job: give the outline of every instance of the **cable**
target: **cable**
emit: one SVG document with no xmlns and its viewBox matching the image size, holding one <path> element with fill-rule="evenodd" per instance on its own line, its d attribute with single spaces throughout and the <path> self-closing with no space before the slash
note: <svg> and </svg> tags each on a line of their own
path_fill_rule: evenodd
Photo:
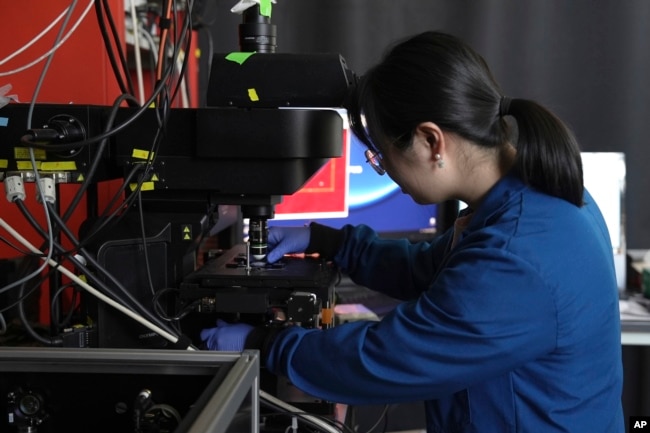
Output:
<svg viewBox="0 0 650 433">
<path fill-rule="evenodd" d="M 147 280 L 151 294 L 155 295 L 156 292 L 153 285 L 150 262 L 149 253 L 148 255 L 147 239 L 145 226 L 144 215 L 142 205 L 142 192 L 140 189 L 137 193 L 137 197 L 139 206 L 139 213 L 140 227 L 142 238 L 142 243 L 146 272 Z"/>
<path fill-rule="evenodd" d="M 63 144 L 41 143 L 35 141 L 28 135 L 21 137 L 21 143 L 27 147 L 48 150 L 52 152 L 62 152 L 80 149 L 91 144 L 94 144 L 113 136 L 132 124 L 146 111 L 150 109 L 149 107 L 158 97 L 166 87 L 165 82 L 159 82 L 147 102 L 141 107 L 139 107 L 133 115 L 122 123 L 116 126 L 110 130 L 93 137 L 90 137 L 84 140 L 76 142 Z"/>
<path fill-rule="evenodd" d="M 86 173 L 84 181 L 77 190 L 68 207 L 61 218 L 62 222 L 62 226 L 72 215 L 83 198 L 85 193 L 91 184 L 102 156 L 107 143 L 106 140 L 101 140 L 98 150 Z M 122 101 L 133 97 L 127 94 L 123 94 L 118 97 L 114 103 L 106 123 L 106 130 L 110 130 L 114 122 Z M 30 216 L 24 207 L 20 209 L 29 221 Z M 32 226 L 38 231 L 41 227 L 32 220 Z M 52 229 L 53 235 L 56 236 L 60 229 L 56 230 Z M 62 248 L 61 250 L 62 255 L 66 253 Z M 131 178 L 128 176 L 126 182 Z M 43 238 L 47 240 L 46 234 Z M 78 249 L 83 245 L 79 244 Z M 118 193 L 118 199 L 121 192 Z M 139 167 L 134 168 L 139 170 Z M 44 248 L 45 246 L 40 247 Z"/>
<path fill-rule="evenodd" d="M 45 193 L 42 187 L 41 180 L 37 167 L 34 150 L 30 148 L 29 153 L 30 159 L 34 174 L 34 178 L 37 192 L 43 205 L 47 228 L 47 256 L 43 263 L 44 266 L 52 259 L 54 250 L 55 236 L 52 227 Z M 48 57 L 35 87 L 32 99 L 30 103 L 27 118 L 27 129 L 31 129 L 34 109 L 39 94 L 54 57 L 56 51 L 54 48 Z M 26 329 L 33 338 L 46 344 L 55 345 L 59 345 L 61 342 L 54 338 L 52 339 L 41 338 L 30 325 L 24 309 L 22 294 L 25 286 L 21 283 L 19 291 L 21 302 L 17 303 L 18 314 Z M 62 39 L 66 28 L 77 5 L 77 0 L 72 0 L 55 40 L 54 47 L 58 46 Z"/>
<path fill-rule="evenodd" d="M 181 95 L 181 106 L 184 108 L 189 108 L 190 105 L 188 88 L 187 83 L 185 79 L 183 71 L 185 63 L 185 60 L 187 56 L 185 51 L 183 51 L 183 58 L 182 62 L 177 61 L 176 67 L 182 71 L 179 73 L 180 79 L 178 84 L 177 90 L 179 90 Z M 172 95 L 172 100 L 176 99 L 175 98 L 176 90 Z"/>
<path fill-rule="evenodd" d="M 62 273 L 88 292 L 136 321 L 174 344 L 178 342 L 178 338 L 146 320 L 139 315 L 98 291 L 67 269 L 52 259 L 42 258 L 46 263 L 55 268 L 58 272 Z M 36 254 L 43 254 L 36 247 L 23 237 L 0 217 L 0 226 L 8 232 L 17 240 L 27 248 Z M 186 350 L 196 350 L 191 345 Z"/>
<path fill-rule="evenodd" d="M 189 10 L 186 10 L 185 20 L 183 29 L 181 31 L 181 39 L 183 39 L 183 35 L 186 35 L 185 49 L 183 51 L 183 59 L 179 71 L 179 79 L 175 88 L 172 94 L 172 101 L 175 99 L 180 87 L 184 86 L 185 80 L 185 75 L 187 68 L 189 56 L 186 54 L 191 50 L 192 32 L 192 25 L 191 10 L 193 7 L 193 1 L 188 1 L 188 6 Z M 180 51 L 176 51 L 174 57 L 178 57 Z M 187 106 L 189 106 L 189 102 L 187 102 Z"/>
<path fill-rule="evenodd" d="M 69 283 L 62 286 L 51 296 L 52 300 L 57 300 L 63 293 L 63 291 L 69 288 L 73 288 L 73 294 L 71 300 L 71 304 L 70 308 L 63 321 L 57 324 L 57 329 L 63 328 L 68 325 L 74 313 L 76 306 L 78 291 L 74 289 L 76 285 Z M 51 317 L 55 317 L 57 315 L 56 312 L 57 303 L 52 302 L 50 306 L 51 311 L 50 313 Z"/>
<path fill-rule="evenodd" d="M 139 311 L 141 315 L 147 317 L 149 321 L 155 323 L 160 327 L 171 333 L 172 330 L 163 322 L 142 305 L 113 275 L 108 272 L 96 262 L 91 254 L 82 249 L 78 249 L 83 256 L 90 264 L 94 266 L 98 273 L 102 274 L 128 298 L 126 300 L 113 291 L 94 273 L 89 271 L 79 260 L 74 257 L 69 257 L 75 266 L 97 285 L 101 287 L 104 293 L 110 294 L 114 300 L 134 310 Z M 47 235 L 34 219 L 27 209 L 22 200 L 14 200 L 27 220 L 44 238 Z M 78 242 L 68 228 L 64 226 L 57 213 L 52 209 L 50 214 L 54 217 L 61 228 L 74 245 L 78 245 Z M 60 254 L 66 254 L 63 247 L 55 242 L 54 247 L 59 250 Z M 47 206 L 53 206 L 50 202 Z M 25 326 L 30 326 L 26 322 Z M 3 288 L 0 293 L 5 290 Z"/>
<path fill-rule="evenodd" d="M 42 283 L 46 277 L 42 277 L 38 282 L 34 284 L 32 288 L 25 293 L 19 292 L 21 293 L 17 298 L 15 302 L 7 305 L 0 308 L 0 313 L 3 313 L 18 305 L 19 303 L 24 301 L 28 297 L 37 290 Z"/>
<path fill-rule="evenodd" d="M 169 62 L 169 69 L 173 71 L 178 67 L 177 63 L 182 52 L 183 54 L 181 64 L 179 69 L 177 82 L 172 93 L 171 101 L 175 100 L 179 90 L 182 86 L 188 61 L 188 57 L 186 53 L 190 50 L 192 37 L 191 24 L 192 20 L 191 15 L 191 11 L 193 7 L 193 1 L 188 1 L 183 26 L 179 33 L 173 32 L 173 40 L 171 44 L 173 51 L 171 58 L 177 60 Z M 160 72 L 163 68 L 164 63 L 164 54 L 169 34 L 169 28 L 177 28 L 176 23 L 177 9 L 175 1 L 170 1 L 165 8 L 165 15 L 161 18 L 161 22 L 162 33 L 160 38 L 157 71 L 157 78 L 161 80 Z M 185 50 L 178 50 L 179 42 L 185 40 Z M 187 101 L 186 105 L 190 105 Z"/>
<path fill-rule="evenodd" d="M 28 275 L 24 276 L 17 280 L 4 286 L 4 287 L 0 288 L 0 294 L 6 292 L 15 287 L 25 284 L 35 277 L 40 275 L 43 270 L 48 266 L 46 265 L 42 266 L 35 271 Z M 28 258 L 39 258 L 44 257 L 41 255 L 33 255 Z M 0 310 L 1 312 L 5 310 Z"/>
<path fill-rule="evenodd" d="M 16 304 L 18 315 L 26 331 L 34 340 L 38 341 L 47 346 L 58 346 L 62 345 L 62 340 L 56 337 L 52 338 L 43 337 L 39 334 L 36 331 L 31 325 L 24 308 L 24 300 L 36 290 L 43 283 L 40 280 L 26 295 L 24 292 L 25 285 L 24 284 L 20 286 L 18 296 L 19 300 Z"/>
<path fill-rule="evenodd" d="M 167 324 L 161 321 L 155 316 L 136 299 L 129 290 L 128 290 L 109 272 L 96 261 L 93 256 L 83 249 L 78 250 L 83 256 L 98 272 L 102 274 L 129 299 L 125 300 L 115 294 L 106 286 L 102 284 L 104 291 L 109 292 L 123 304 L 128 305 L 132 308 L 139 311 L 141 315 L 146 316 L 150 321 L 155 323 L 159 328 L 166 328 L 166 332 L 171 333 L 171 329 L 167 327 Z M 68 238 L 76 245 L 78 245 L 78 241 L 67 227 L 63 225 L 56 212 L 52 212 L 53 217 L 57 220 L 57 224 L 62 225 L 61 227 Z M 77 267 L 83 269 L 87 276 L 94 279 L 95 283 L 99 283 L 94 274 L 89 272 L 79 261 L 72 257 L 71 259 Z"/>
<path fill-rule="evenodd" d="M 0 61 L 0 66 L 4 64 L 10 60 L 23 52 L 30 47 L 39 40 L 57 24 L 66 14 L 69 8 L 70 7 L 66 7 L 63 12 L 42 31 L 30 41 L 25 44 L 20 48 Z"/>
<path fill-rule="evenodd" d="M 126 199 L 126 201 L 119 206 L 115 207 L 118 199 L 119 200 L 126 189 L 137 172 L 144 169 L 143 164 L 135 164 L 130 172 L 125 176 L 124 181 L 109 203 L 106 206 L 103 212 L 99 216 L 97 222 L 89 229 L 89 233 L 85 235 L 84 239 L 80 241 L 80 246 L 85 246 L 109 224 L 113 222 L 113 218 L 121 211 L 123 216 L 133 201 L 132 196 Z M 116 207 L 112 213 L 110 210 Z"/>
<path fill-rule="evenodd" d="M 85 244 L 107 226 L 117 214 L 121 212 L 120 219 L 124 216 L 137 197 L 141 189 L 144 180 L 148 178 L 149 174 L 152 169 L 161 142 L 163 137 L 162 130 L 167 120 L 168 112 L 158 117 L 158 128 L 152 145 L 149 152 L 149 158 L 145 163 L 135 164 L 130 172 L 125 178 L 123 184 L 105 208 L 98 220 L 98 225 L 92 227 L 81 244 Z M 114 208 L 118 199 L 119 199 L 130 184 L 132 178 L 139 170 L 144 170 L 132 192 L 125 202 L 109 214 L 110 210 Z M 159 110 L 155 112 L 159 115 Z"/>
<path fill-rule="evenodd" d="M 157 51 L 155 48 L 156 43 L 152 35 L 148 29 L 146 29 L 141 25 L 139 32 L 140 37 L 145 41 L 146 41 L 149 48 L 148 52 L 149 56 L 149 61 L 151 65 L 155 65 L 157 62 Z M 156 80 L 154 74 L 149 74 L 149 78 L 151 89 L 155 88 Z"/>
<path fill-rule="evenodd" d="M 165 52 L 169 30 L 171 23 L 172 8 L 173 0 L 167 0 L 163 2 L 163 13 L 159 21 L 159 27 L 161 30 L 158 49 L 158 57 L 159 61 L 156 70 L 156 77 L 158 81 L 162 81 Z"/>
<path fill-rule="evenodd" d="M 308 424 L 309 424 L 321 431 L 329 433 L 342 433 L 341 431 L 331 424 L 318 417 L 307 413 L 269 394 L 262 390 L 259 391 L 260 402 L 268 406 L 277 410 L 295 415 Z"/>
<path fill-rule="evenodd" d="M 24 309 L 24 301 L 42 285 L 46 279 L 50 277 L 52 270 L 39 279 L 27 293 L 25 293 L 25 286 L 28 281 L 24 281 L 18 288 L 18 300 L 11 306 L 16 306 L 19 319 L 27 332 L 34 340 L 38 341 L 47 346 L 59 345 L 61 342 L 56 339 L 50 339 L 43 337 L 34 330 Z M 14 201 L 18 206 L 24 217 L 37 232 L 49 243 L 50 237 L 46 231 L 42 229 L 32 214 L 29 212 L 21 199 L 15 199 Z M 56 248 L 56 243 L 52 241 L 51 248 Z M 34 255 L 34 257 L 43 257 Z"/>
<path fill-rule="evenodd" d="M 7 331 L 8 330 L 6 321 L 4 317 L 3 313 L 0 312 L 0 335 L 5 335 Z"/>
<path fill-rule="evenodd" d="M 132 23 L 134 44 L 134 54 L 136 66 L 136 73 L 140 103 L 141 105 L 145 103 L 143 76 L 143 71 L 140 48 L 140 33 L 139 29 L 140 25 L 138 16 L 136 12 L 135 0 L 129 0 L 130 9 L 131 23 Z"/>
<path fill-rule="evenodd" d="M 28 251 L 22 249 L 18 246 L 13 243 L 9 240 L 2 236 L 0 236 L 0 241 L 11 248 L 17 252 L 21 255 L 31 255 L 32 253 Z M 0 293 L 2 292 L 0 289 Z"/>
<path fill-rule="evenodd" d="M 123 36 L 118 33 L 108 0 L 102 0 L 102 4 L 112 33 L 114 45 L 116 47 L 122 68 L 128 87 L 128 93 L 135 95 L 134 88 L 123 47 L 121 41 Z"/>
<path fill-rule="evenodd" d="M 375 424 L 369 428 L 366 432 L 367 433 L 372 433 L 375 428 L 378 427 L 382 420 L 385 422 L 384 430 L 384 432 L 386 427 L 387 421 L 387 417 L 389 406 L 390 405 L 384 405 L 384 407 Z"/>
<path fill-rule="evenodd" d="M 151 105 L 155 101 L 161 103 L 161 98 L 168 86 L 166 82 L 172 75 L 174 68 L 174 62 L 170 62 L 170 67 L 166 68 L 162 78 L 158 80 L 152 94 L 144 105 L 138 108 L 136 112 L 129 118 L 109 131 L 107 131 L 96 136 L 88 138 L 84 140 L 65 144 L 41 143 L 38 142 L 28 135 L 21 137 L 21 143 L 27 147 L 45 149 L 52 152 L 62 152 L 74 150 L 99 142 L 112 136 L 120 132 L 138 119 Z M 186 18 L 181 34 L 185 34 L 189 35 L 190 30 L 189 27 L 190 19 Z M 174 47 L 174 58 L 177 54 L 177 47 Z M 158 63 L 165 61 L 158 56 Z"/>
<path fill-rule="evenodd" d="M 212 62 L 213 62 L 214 52 L 213 54 L 214 48 L 214 43 L 212 34 L 209 28 L 205 28 L 204 32 L 208 41 L 208 57 L 207 61 L 208 69 L 211 68 Z M 203 106 L 205 105 L 205 101 L 202 101 L 200 105 Z"/>
<path fill-rule="evenodd" d="M 153 148 L 155 148 L 160 144 L 161 131 L 165 124 L 168 116 L 169 104 L 167 97 L 169 90 L 167 86 L 172 83 L 167 81 L 172 77 L 175 62 L 171 62 L 169 67 L 164 69 L 165 72 L 157 86 L 154 88 L 154 93 L 149 100 L 159 99 L 159 103 L 157 107 L 161 110 L 156 112 L 158 113 L 160 122 L 156 140 L 154 140 Z M 52 216 L 47 212 L 50 212 L 49 206 L 44 206 L 48 228 L 44 233 L 48 243 L 47 255 L 43 261 L 43 265 L 37 272 L 45 268 L 52 258 L 55 242 L 54 237 L 61 229 L 65 229 L 65 221 L 78 205 L 79 201 L 75 199 L 67 210 L 64 216 L 64 221 L 59 220 L 59 226 L 57 230 L 53 230 L 51 223 Z M 99 136 L 93 138 L 82 142 L 73 143 L 76 148 L 93 143 L 100 142 L 100 147 L 104 144 L 106 139 L 127 125 L 133 122 L 140 115 L 145 111 L 139 109 L 136 114 L 122 124 L 115 128 L 111 129 L 113 121 L 110 122 L 104 133 Z M 46 72 L 53 57 L 50 56 L 42 74 L 33 99 L 28 122 L 29 127 L 31 127 L 31 117 L 33 113 L 33 108 L 36 100 L 36 96 L 39 92 Z M 57 42 L 54 46 L 60 46 L 61 37 L 74 8 L 76 1 L 68 8 L 68 13 L 67 18 L 61 28 Z M 82 191 L 77 195 L 81 197 L 90 184 L 89 178 L 95 173 L 95 168 L 88 172 L 90 175 L 82 185 Z M 40 179 L 38 179 L 39 174 L 35 169 L 35 174 L 39 187 L 39 192 L 42 202 L 46 203 L 43 192 L 40 188 Z M 33 149 L 39 146 L 30 146 L 30 153 L 32 156 L 32 166 L 37 167 L 33 153 Z M 24 284 L 32 277 L 26 276 L 16 284 L 10 287 L 20 284 Z M 139 182 L 134 196 L 138 197 L 143 178 Z M 55 151 L 55 145 L 49 144 L 46 148 L 51 151 Z M 145 174 L 151 171 L 151 160 L 145 170 Z M 125 93 L 119 101 L 128 100 L 129 96 Z M 95 161 L 98 162 L 100 157 L 103 152 L 103 147 L 102 151 L 98 152 Z M 134 200 L 132 199 L 124 202 L 130 206 Z M 115 108 L 113 113 L 116 113 L 120 103 L 116 103 Z M 184 33 L 188 36 L 188 42 L 192 36 L 188 33 Z M 60 247 L 58 247 L 64 255 L 67 253 Z M 52 214 L 58 217 L 58 213 L 52 211 Z M 177 47 L 175 47 L 173 52 L 177 52 Z M 9 286 L 2 289 L 7 291 Z M 176 84 L 178 85 L 183 82 L 180 81 Z M 121 217 L 126 213 L 123 211 Z M 24 140 L 30 144 L 29 140 Z M 125 182 L 124 186 L 128 185 Z M 188 23 L 187 19 L 185 22 Z"/>
<path fill-rule="evenodd" d="M 101 35 L 104 42 L 106 52 L 109 58 L 109 61 L 112 67 L 118 85 L 123 93 L 133 95 L 132 89 L 125 82 L 116 60 L 114 51 L 113 50 L 106 26 L 104 16 L 102 9 L 102 4 L 99 0 L 94 1 L 95 11 Z M 120 46 L 119 39 L 116 45 Z"/>
<path fill-rule="evenodd" d="M 166 312 L 162 310 L 159 300 L 162 296 L 168 293 L 173 292 L 179 292 L 179 290 L 175 288 L 166 288 L 160 290 L 154 295 L 153 302 L 154 307 L 157 313 L 163 320 L 172 321 L 177 321 L 183 318 L 189 314 L 194 311 L 195 307 L 201 304 L 201 298 L 193 301 L 183 308 L 173 316 L 168 316 Z"/>
<path fill-rule="evenodd" d="M 70 218 L 83 198 L 85 193 L 91 184 L 101 160 L 107 144 L 107 138 L 100 141 L 96 154 L 85 175 L 84 181 L 75 194 L 63 216 L 63 220 L 66 221 Z M 114 102 L 106 122 L 105 131 L 110 131 L 115 121 L 121 103 L 125 100 L 135 100 L 133 96 L 128 94 L 121 94 Z"/>
<path fill-rule="evenodd" d="M 46 74 L 52 61 L 55 48 L 61 43 L 62 36 L 76 6 L 77 0 L 73 0 L 71 4 L 68 8 L 63 22 L 58 33 L 54 44 L 54 48 L 51 52 L 45 65 L 39 77 L 29 109 L 27 120 L 27 128 L 31 130 L 31 124 L 35 102 L 42 86 Z M 5 291 L 10 288 L 20 286 L 42 272 L 47 267 L 47 261 L 44 261 L 42 265 L 35 270 L 30 274 L 26 275 L 18 280 L 3 287 L 0 291 Z M 53 246 L 54 242 L 47 205 L 44 209 L 48 226 L 48 232 L 50 235 L 48 239 L 47 260 L 51 259 L 53 252 Z M 36 184 L 43 203 L 47 203 L 40 187 L 39 176 L 33 150 L 30 147 L 30 158 L 32 166 L 34 170 Z"/>
<path fill-rule="evenodd" d="M 10 71 L 0 72 L 0 77 L 5 76 L 12 75 L 22 71 L 28 69 L 37 64 L 57 50 L 63 45 L 76 30 L 86 16 L 93 4 L 94 0 L 90 0 L 88 5 L 81 16 L 71 28 L 69 32 L 51 49 L 35 60 L 23 66 Z"/>
</svg>

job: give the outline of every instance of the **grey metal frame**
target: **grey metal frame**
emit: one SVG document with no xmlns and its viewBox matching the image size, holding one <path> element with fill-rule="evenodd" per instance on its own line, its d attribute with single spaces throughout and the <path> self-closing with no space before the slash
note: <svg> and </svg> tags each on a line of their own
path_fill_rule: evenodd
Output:
<svg viewBox="0 0 650 433">
<path fill-rule="evenodd" d="M 255 351 L 244 351 L 244 353 L 172 350 L 109 349 L 39 348 L 0 347 L 0 374 L 15 372 L 90 373 L 151 373 L 152 367 L 163 374 L 187 374 L 188 369 L 197 374 L 216 375 L 219 367 L 227 364 L 231 367 L 224 379 L 217 384 L 214 391 L 206 389 L 200 399 L 205 402 L 194 418 L 186 432 L 191 433 L 231 433 L 229 427 L 241 406 L 248 403 L 244 399 L 250 398 L 251 423 L 250 433 L 259 433 L 259 353 Z"/>
</svg>

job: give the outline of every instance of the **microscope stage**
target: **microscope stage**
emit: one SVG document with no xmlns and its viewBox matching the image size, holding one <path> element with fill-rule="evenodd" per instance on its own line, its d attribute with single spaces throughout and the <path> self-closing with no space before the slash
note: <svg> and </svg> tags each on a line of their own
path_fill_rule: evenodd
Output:
<svg viewBox="0 0 650 433">
<path fill-rule="evenodd" d="M 280 262 L 273 264 L 266 263 L 246 269 L 246 245 L 238 245 L 217 258 L 207 263 L 200 269 L 187 275 L 180 286 L 180 296 L 185 305 L 199 303 L 195 310 L 204 313 L 243 313 L 264 314 L 275 307 L 281 307 L 290 310 L 298 304 L 297 310 L 309 311 L 302 302 L 317 303 L 313 307 L 318 309 L 320 305 L 333 305 L 335 283 L 338 277 L 337 268 L 331 263 L 312 257 L 301 258 L 293 257 L 285 257 Z"/>
<path fill-rule="evenodd" d="M 300 258 L 296 257 L 286 257 L 272 265 L 265 262 L 251 263 L 250 269 L 246 269 L 246 246 L 242 244 L 234 247 L 215 259 L 207 263 L 200 269 L 191 273 L 184 279 L 184 283 L 192 283 L 204 288 L 237 287 L 291 288 L 304 290 L 327 287 L 332 284 L 337 274 L 335 267 L 331 264 L 320 259 L 311 257 Z"/>
</svg>

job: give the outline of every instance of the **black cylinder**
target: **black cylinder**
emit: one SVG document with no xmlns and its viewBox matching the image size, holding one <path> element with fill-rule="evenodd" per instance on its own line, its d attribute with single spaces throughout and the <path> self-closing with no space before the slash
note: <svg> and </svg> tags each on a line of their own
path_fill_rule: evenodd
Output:
<svg viewBox="0 0 650 433">
<path fill-rule="evenodd" d="M 270 53 L 275 53 L 277 37 L 276 26 L 270 23 L 270 18 L 260 14 L 259 5 L 248 9 L 243 14 L 243 21 L 239 26 L 239 39 L 240 51 L 245 52 Z"/>
</svg>

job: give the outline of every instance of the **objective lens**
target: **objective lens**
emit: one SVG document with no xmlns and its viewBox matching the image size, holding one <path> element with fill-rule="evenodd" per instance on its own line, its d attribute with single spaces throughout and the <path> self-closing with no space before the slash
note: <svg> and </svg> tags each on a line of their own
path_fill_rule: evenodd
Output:
<svg viewBox="0 0 650 433">
<path fill-rule="evenodd" d="M 251 255 L 255 260 L 262 260 L 266 257 L 268 246 L 268 223 L 267 219 L 251 218 L 249 225 L 249 239 Z"/>
<path fill-rule="evenodd" d="M 259 6 L 255 6 L 246 10 L 243 15 L 243 21 L 239 26 L 239 36 L 240 50 L 243 52 L 274 53 L 276 50 L 276 43 L 277 35 L 276 26 L 271 23 L 269 17 L 261 16 Z"/>
</svg>

